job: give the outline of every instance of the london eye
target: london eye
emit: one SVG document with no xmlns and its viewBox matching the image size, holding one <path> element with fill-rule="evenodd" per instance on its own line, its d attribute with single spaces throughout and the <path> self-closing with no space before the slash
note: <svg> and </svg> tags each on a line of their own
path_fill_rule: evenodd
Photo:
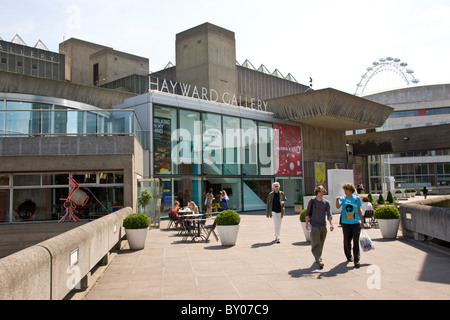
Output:
<svg viewBox="0 0 450 320">
<path fill-rule="evenodd" d="M 366 73 L 361 76 L 361 79 L 356 88 L 355 95 L 361 96 L 364 92 L 368 83 L 379 73 L 385 71 L 390 71 L 395 73 L 401 77 L 407 85 L 415 84 L 419 83 L 419 79 L 415 78 L 413 74 L 414 70 L 406 67 L 409 65 L 405 62 L 403 62 L 398 58 L 386 57 L 388 58 L 381 58 L 377 61 L 373 62 L 371 66 L 367 68 Z"/>
</svg>

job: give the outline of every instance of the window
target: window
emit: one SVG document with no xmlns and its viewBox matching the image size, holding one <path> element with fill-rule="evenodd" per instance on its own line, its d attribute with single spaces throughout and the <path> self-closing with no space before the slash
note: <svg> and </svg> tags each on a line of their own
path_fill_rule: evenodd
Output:
<svg viewBox="0 0 450 320">
<path fill-rule="evenodd" d="M 224 164 L 224 175 L 241 175 L 241 140 L 240 119 L 232 117 L 224 116 L 223 119 L 223 138 L 224 146 L 223 150 Z"/>
<path fill-rule="evenodd" d="M 177 139 L 176 135 L 172 140 L 172 134 L 177 128 L 177 110 L 173 108 L 158 106 L 154 106 L 153 126 L 154 154 L 154 174 L 178 174 L 178 167 L 172 158 L 172 150 L 177 148 Z"/>
<path fill-rule="evenodd" d="M 201 175 L 201 138 L 200 134 L 201 130 L 200 113 L 186 110 L 180 110 L 180 128 L 178 138 L 178 149 L 177 151 L 179 167 L 179 174 L 186 174 Z"/>
<path fill-rule="evenodd" d="M 203 137 L 203 163 L 204 173 L 214 175 L 222 175 L 222 166 L 223 162 L 222 158 L 223 144 L 222 139 L 221 120 L 221 116 L 216 114 L 204 113 L 202 123 L 203 127 L 202 131 Z"/>
</svg>

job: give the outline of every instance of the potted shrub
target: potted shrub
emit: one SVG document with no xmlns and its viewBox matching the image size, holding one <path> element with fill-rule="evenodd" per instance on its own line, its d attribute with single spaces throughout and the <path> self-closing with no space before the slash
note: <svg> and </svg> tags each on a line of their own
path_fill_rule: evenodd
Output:
<svg viewBox="0 0 450 320">
<path fill-rule="evenodd" d="M 395 191 L 395 195 L 397 199 L 401 198 L 402 196 L 402 191 L 398 189 Z"/>
<path fill-rule="evenodd" d="M 217 215 L 215 221 L 219 233 L 219 237 L 223 246 L 233 246 L 235 245 L 239 229 L 240 215 L 236 211 L 232 210 L 224 210 Z"/>
<path fill-rule="evenodd" d="M 394 198 L 391 191 L 388 191 L 387 197 L 386 199 L 387 203 L 391 203 L 390 204 L 394 203 Z"/>
<path fill-rule="evenodd" d="M 369 201 L 370 203 L 374 204 L 374 201 L 373 196 L 370 192 L 368 195 Z"/>
<path fill-rule="evenodd" d="M 143 209 L 145 214 L 145 210 L 147 206 L 153 198 L 153 197 L 149 191 L 148 189 L 145 189 L 141 191 L 141 195 L 138 199 L 139 206 L 140 205 Z"/>
<path fill-rule="evenodd" d="M 382 193 L 379 193 L 379 196 L 377 202 L 378 205 L 384 205 L 385 203 L 384 197 L 383 197 Z"/>
<path fill-rule="evenodd" d="M 303 198 L 302 194 L 299 194 L 297 199 L 294 203 L 294 212 L 296 212 L 300 213 L 302 211 L 303 207 Z"/>
<path fill-rule="evenodd" d="M 374 212 L 374 217 L 378 222 L 383 238 L 390 239 L 394 239 L 397 237 L 397 233 L 399 228 L 400 218 L 400 214 L 398 209 L 394 206 L 390 205 L 386 205 L 378 208 Z"/>
<path fill-rule="evenodd" d="M 129 246 L 131 250 L 139 250 L 144 248 L 148 233 L 150 224 L 150 218 L 146 214 L 142 213 L 134 213 L 127 216 L 123 221 L 123 226 L 125 229 L 128 242 Z"/>
<path fill-rule="evenodd" d="M 306 222 L 305 215 L 307 208 L 304 208 L 301 212 L 299 217 L 302 227 L 302 229 L 306 239 L 306 241 L 310 242 L 311 240 L 310 236 L 310 232 L 306 229 Z"/>
</svg>

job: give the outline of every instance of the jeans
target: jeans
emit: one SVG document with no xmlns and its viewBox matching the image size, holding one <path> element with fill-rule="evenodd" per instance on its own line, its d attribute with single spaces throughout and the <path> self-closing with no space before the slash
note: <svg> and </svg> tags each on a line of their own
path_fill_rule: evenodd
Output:
<svg viewBox="0 0 450 320">
<path fill-rule="evenodd" d="M 280 238 L 281 223 L 282 221 L 281 212 L 279 213 L 275 213 L 277 212 L 272 211 L 272 216 L 274 223 L 275 232 L 275 236 L 276 240 L 279 240 Z"/>
<path fill-rule="evenodd" d="M 354 263 L 358 263 L 360 259 L 360 254 L 359 239 L 360 235 L 361 227 L 359 223 L 355 224 L 344 224 L 343 222 L 342 226 L 343 234 L 344 252 L 347 260 L 350 260 L 352 256 L 352 240 L 353 242 L 353 249 Z"/>
</svg>

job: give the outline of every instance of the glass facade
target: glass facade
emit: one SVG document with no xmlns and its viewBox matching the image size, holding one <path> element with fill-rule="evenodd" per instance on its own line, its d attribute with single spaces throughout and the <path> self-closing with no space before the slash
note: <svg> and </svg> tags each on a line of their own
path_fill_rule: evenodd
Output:
<svg viewBox="0 0 450 320">
<path fill-rule="evenodd" d="M 79 171 L 55 172 L 4 172 L 0 165 L 0 223 L 30 222 L 59 220 L 67 213 L 63 205 L 73 187 L 68 178 L 73 178 L 79 185 L 79 189 L 88 197 L 88 201 L 82 205 L 76 205 L 75 214 L 79 219 L 95 219 L 123 207 L 124 201 L 124 194 L 133 190 L 124 190 L 124 171 L 117 168 L 106 168 L 101 170 Z M 15 94 L 5 94 L 0 99 L 0 138 L 49 136 L 134 135 L 140 140 L 143 148 L 148 148 L 148 141 L 133 110 L 106 110 L 87 105 L 61 99 Z"/>
<path fill-rule="evenodd" d="M 0 222 L 44 221 L 61 219 L 65 212 L 63 204 L 73 186 L 69 182 L 69 178 L 73 178 L 79 185 L 80 190 L 84 192 L 89 198 L 85 205 L 77 206 L 74 214 L 81 219 L 92 219 L 109 213 L 119 207 L 123 206 L 124 189 L 123 184 L 123 172 L 64 172 L 66 173 L 15 174 L 0 173 Z"/>
<path fill-rule="evenodd" d="M 395 176 L 396 187 L 413 188 L 419 189 L 425 186 L 428 187 L 446 187 L 450 186 L 450 163 L 424 163 L 420 164 L 414 163 L 409 164 L 391 164 L 391 173 Z"/>
<path fill-rule="evenodd" d="M 208 112 L 203 112 L 171 106 L 152 104 L 153 114 L 153 176 L 161 179 L 161 212 L 163 217 L 167 215 L 175 200 L 179 201 L 182 207 L 186 206 L 190 201 L 194 201 L 202 212 L 206 212 L 205 196 L 210 188 L 214 192 L 213 211 L 223 210 L 220 200 L 220 191 L 225 190 L 229 198 L 228 208 L 238 211 L 264 210 L 267 196 L 272 189 L 271 185 L 276 180 L 281 156 L 286 161 L 291 159 L 282 175 L 295 180 L 296 189 L 295 200 L 301 190 L 302 178 L 301 163 L 301 131 L 299 127 L 277 124 L 276 129 L 272 123 Z M 282 136 L 284 140 L 280 149 L 280 142 L 273 140 L 280 136 L 278 131 L 283 131 Z"/>
<path fill-rule="evenodd" d="M 140 140 L 143 147 L 147 147 L 145 140 L 140 139 L 142 136 L 142 129 L 133 111 L 127 110 L 80 110 L 52 104 L 37 103 L 17 101 L 0 101 L 0 136 L 16 137 L 17 136 L 84 135 L 103 135 L 126 134 L 133 134 Z"/>
</svg>

